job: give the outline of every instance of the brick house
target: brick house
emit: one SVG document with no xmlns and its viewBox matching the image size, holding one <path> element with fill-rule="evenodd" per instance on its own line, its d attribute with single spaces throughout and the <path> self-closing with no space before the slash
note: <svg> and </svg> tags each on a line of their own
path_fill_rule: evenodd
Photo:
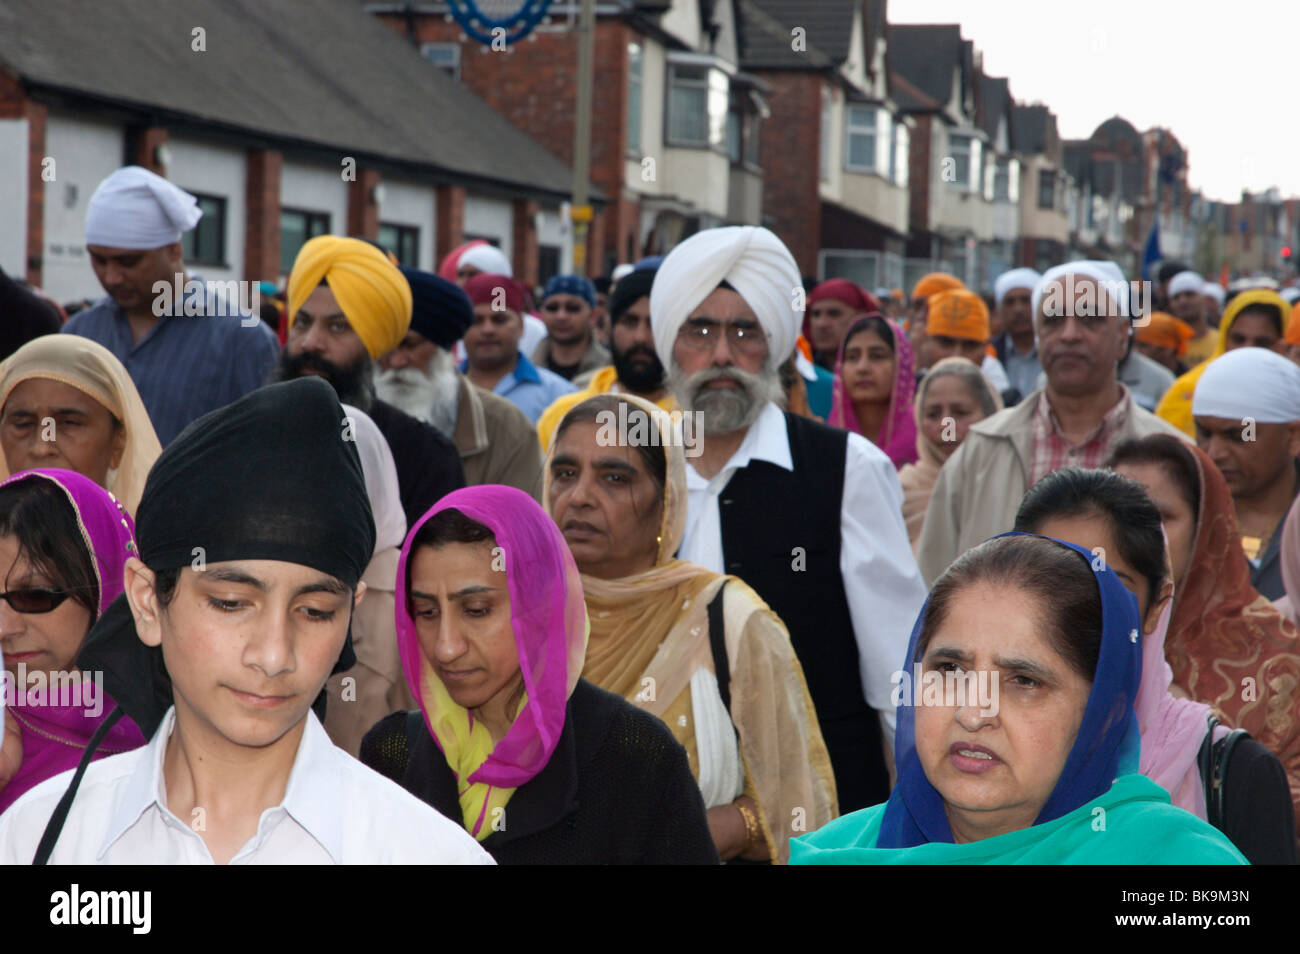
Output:
<svg viewBox="0 0 1300 954">
<path fill-rule="evenodd" d="M 986 133 L 979 127 L 976 106 L 978 63 L 972 43 L 962 40 L 959 25 L 889 25 L 890 87 L 901 108 L 915 123 L 910 139 L 910 210 L 905 281 L 910 287 L 922 274 L 936 269 L 947 271 L 979 289 L 981 255 L 987 257 L 993 238 L 992 182 L 984 176 L 984 156 L 990 144 Z"/>
<path fill-rule="evenodd" d="M 184 239 L 186 263 L 208 280 L 278 280 L 284 276 L 303 241 L 318 233 L 353 234 L 380 240 L 409 264 L 428 268 L 469 234 L 488 238 L 510 253 L 522 280 L 537 281 L 539 246 L 561 240 L 560 207 L 571 187 L 570 169 L 428 63 L 359 7 L 327 0 L 296 0 L 292 30 L 275 4 L 231 6 L 218 0 L 138 0 L 130 4 L 86 4 L 71 0 L 5 0 L 0 7 L 0 154 L 10 187 L 0 192 L 0 265 L 65 300 L 103 295 L 88 261 L 84 240 L 85 207 L 99 181 L 128 162 L 150 168 L 197 195 L 205 216 Z"/>
<path fill-rule="evenodd" d="M 741 66 L 767 83 L 771 118 L 763 124 L 761 155 L 764 178 L 763 220 L 787 242 L 804 275 L 820 278 L 847 277 L 868 288 L 901 286 L 907 229 L 908 126 L 889 94 L 885 0 L 740 0 Z"/>
<path fill-rule="evenodd" d="M 610 199 L 606 208 L 595 216 L 590 237 L 589 273 L 606 274 L 618 263 L 664 252 L 696 230 L 722 224 L 757 224 L 761 218 L 762 174 L 758 164 L 758 131 L 765 108 L 763 83 L 738 69 L 734 0 L 623 0 L 597 4 L 594 47 L 593 123 L 590 162 L 593 183 Z M 576 3 L 555 3 L 545 21 L 527 38 L 505 51 L 493 51 L 464 36 L 443 3 L 365 3 L 364 7 L 445 68 L 507 120 L 567 163 L 573 160 L 578 36 L 575 27 Z"/>
<path fill-rule="evenodd" d="M 1056 117 L 1047 106 L 1036 104 L 1014 106 L 1012 111 L 1013 147 L 1020 157 L 1021 178 L 1020 231 L 1020 263 L 1041 271 L 1065 261 L 1069 237 L 1069 207 L 1073 184 L 1064 167 L 1063 145 L 1058 133 Z"/>
</svg>

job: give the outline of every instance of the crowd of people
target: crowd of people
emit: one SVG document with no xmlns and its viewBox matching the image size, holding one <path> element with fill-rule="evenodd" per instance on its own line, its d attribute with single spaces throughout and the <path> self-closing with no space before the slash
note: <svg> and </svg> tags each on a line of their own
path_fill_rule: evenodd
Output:
<svg viewBox="0 0 1300 954">
<path fill-rule="evenodd" d="M 453 250 L 433 273 L 405 265 L 372 240 L 326 234 L 309 239 L 254 315 L 187 274 L 180 239 L 200 218 L 194 197 L 144 168 L 124 167 L 103 181 L 88 203 L 86 250 L 106 297 L 72 312 L 0 273 L 0 568 L 0 640 L 5 682 L 0 770 L 0 860 L 6 863 L 475 863 L 849 864 L 946 863 L 1296 863 L 1300 789 L 1300 362 L 1300 289 L 1223 288 L 1175 262 L 1163 264 L 1148 309 L 1118 266 L 1098 260 L 1005 271 L 986 295 L 939 271 L 903 289 L 866 290 L 844 278 L 805 283 L 782 239 L 763 227 L 709 228 L 599 281 L 561 274 L 535 290 L 516 280 L 506 254 L 481 240 Z"/>
</svg>

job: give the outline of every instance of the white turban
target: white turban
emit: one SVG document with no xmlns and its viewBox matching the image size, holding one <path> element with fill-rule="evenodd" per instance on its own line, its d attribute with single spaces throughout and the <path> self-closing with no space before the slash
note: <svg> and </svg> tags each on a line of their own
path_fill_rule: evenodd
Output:
<svg viewBox="0 0 1300 954">
<path fill-rule="evenodd" d="M 370 417 L 354 406 L 343 404 L 343 411 L 352 424 L 352 433 L 362 465 L 364 481 L 376 529 L 375 555 L 387 549 L 401 548 L 406 532 L 406 520 L 401 504 L 398 476 L 394 458 L 382 433 Z"/>
<path fill-rule="evenodd" d="M 179 242 L 183 233 L 194 227 L 202 216 L 195 197 L 154 173 L 138 166 L 127 166 L 117 170 L 101 182 L 88 202 L 85 244 L 124 249 L 156 249 Z"/>
<path fill-rule="evenodd" d="M 611 281 L 616 283 L 624 277 L 632 272 L 635 266 L 631 263 L 623 263 L 616 266 L 611 273 Z"/>
<path fill-rule="evenodd" d="M 1097 260 L 1078 260 L 1053 267 L 1043 274 L 1034 288 L 1032 296 L 1033 313 L 1036 319 L 1048 287 L 1066 275 L 1073 275 L 1087 277 L 1107 287 L 1108 293 L 1113 297 L 1109 287 L 1117 282 L 1126 284 L 1122 271 L 1113 263 Z"/>
<path fill-rule="evenodd" d="M 994 287 L 995 306 L 1000 308 L 1004 297 L 1012 289 L 1027 289 L 1032 292 L 1041 277 L 1040 273 L 1031 268 L 1023 267 L 1009 270 L 1003 273 L 995 280 Z"/>
<path fill-rule="evenodd" d="M 472 248 L 463 253 L 458 261 L 458 267 L 468 266 L 473 267 L 484 273 L 513 277 L 512 267 L 506 255 L 499 249 L 489 244 L 484 244 Z"/>
<path fill-rule="evenodd" d="M 1293 304 L 1300 298 L 1300 288 L 1292 286 L 1281 289 L 1279 293 L 1282 298 L 1288 303 Z"/>
<path fill-rule="evenodd" d="M 1226 293 L 1223 287 L 1216 282 L 1206 280 L 1201 291 L 1202 295 L 1214 298 L 1220 307 L 1224 304 Z"/>
<path fill-rule="evenodd" d="M 1178 273 L 1170 279 L 1167 288 L 1167 297 L 1172 298 L 1178 294 L 1190 291 L 1201 293 L 1206 281 L 1198 273 L 1189 270 Z"/>
<path fill-rule="evenodd" d="M 674 342 L 683 323 L 700 303 L 724 281 L 731 285 L 753 311 L 769 339 L 769 352 L 774 366 L 784 362 L 794 349 L 804 309 L 795 307 L 804 298 L 800 272 L 789 250 L 774 233 L 763 227 L 737 226 L 702 230 L 674 247 L 658 269 L 650 295 L 651 322 L 657 354 L 666 367 L 671 364 Z"/>
<path fill-rule="evenodd" d="M 1258 347 L 1242 347 L 1227 352 L 1208 365 L 1195 386 L 1192 407 L 1193 416 L 1204 416 L 1237 420 L 1250 418 L 1260 423 L 1288 423 L 1300 420 L 1300 366 L 1273 351 Z"/>
</svg>

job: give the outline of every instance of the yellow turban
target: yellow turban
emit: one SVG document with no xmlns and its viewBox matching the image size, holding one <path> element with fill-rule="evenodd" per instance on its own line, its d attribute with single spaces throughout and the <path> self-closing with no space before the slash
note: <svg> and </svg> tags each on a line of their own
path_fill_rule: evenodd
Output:
<svg viewBox="0 0 1300 954">
<path fill-rule="evenodd" d="M 935 272 L 923 276 L 914 286 L 911 297 L 913 301 L 928 297 L 942 291 L 966 288 L 963 283 L 954 276 L 945 273 Z"/>
<path fill-rule="evenodd" d="M 298 311 L 324 278 L 337 299 L 341 309 L 372 358 L 378 358 L 392 350 L 402 339 L 409 328 L 412 314 L 412 294 L 407 280 L 382 251 L 362 240 L 329 235 L 311 238 L 300 249 L 288 279 L 288 319 L 290 328 Z"/>
</svg>

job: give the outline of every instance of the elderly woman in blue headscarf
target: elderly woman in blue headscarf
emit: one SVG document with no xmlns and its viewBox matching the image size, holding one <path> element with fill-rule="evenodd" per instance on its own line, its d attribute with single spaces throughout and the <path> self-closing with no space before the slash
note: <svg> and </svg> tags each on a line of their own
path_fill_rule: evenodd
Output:
<svg viewBox="0 0 1300 954">
<path fill-rule="evenodd" d="M 791 843 L 793 864 L 1245 864 L 1245 859 L 1220 832 L 1192 814 L 1170 804 L 1169 793 L 1138 773 L 1139 731 L 1133 704 L 1139 687 L 1142 649 L 1136 600 L 1111 569 L 1078 546 L 1031 534 L 1011 533 L 994 538 L 962 555 L 937 581 L 915 625 L 907 657 L 908 671 L 896 675 L 898 783 L 886 803 L 849 814 Z"/>
<path fill-rule="evenodd" d="M 534 364 L 545 368 L 582 387 L 587 383 L 588 377 L 611 363 L 611 353 L 596 339 L 595 328 L 596 289 L 592 281 L 580 275 L 556 275 L 545 284 L 541 299 L 540 312 L 549 335 L 541 341 L 531 357 Z"/>
</svg>

